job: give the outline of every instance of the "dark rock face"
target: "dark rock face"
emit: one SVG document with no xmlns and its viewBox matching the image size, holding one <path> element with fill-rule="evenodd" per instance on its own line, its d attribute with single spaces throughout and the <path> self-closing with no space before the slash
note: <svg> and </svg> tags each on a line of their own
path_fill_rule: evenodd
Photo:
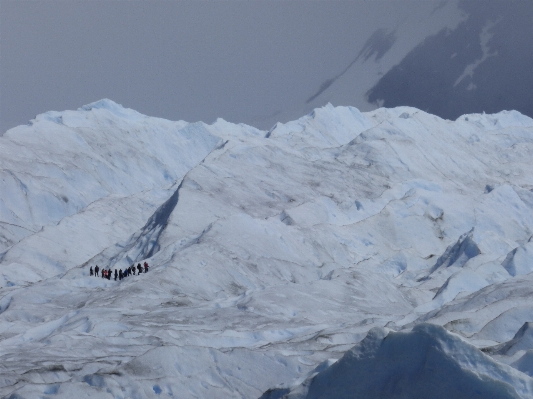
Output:
<svg viewBox="0 0 533 399">
<path fill-rule="evenodd" d="M 526 115 L 533 116 L 533 76 L 529 71 L 533 70 L 533 48 L 530 44 L 533 37 L 533 31 L 530 26 L 533 16 L 533 2 L 529 1 L 515 2 L 501 1 L 486 2 L 481 5 L 478 1 L 464 0 L 459 5 L 469 16 L 453 31 L 446 29 L 433 36 L 427 38 L 404 58 L 402 62 L 387 72 L 367 94 L 368 101 L 379 106 L 392 107 L 403 105 L 413 106 L 448 119 L 455 119 L 461 115 L 468 113 L 495 112 L 506 109 L 514 109 Z"/>
</svg>

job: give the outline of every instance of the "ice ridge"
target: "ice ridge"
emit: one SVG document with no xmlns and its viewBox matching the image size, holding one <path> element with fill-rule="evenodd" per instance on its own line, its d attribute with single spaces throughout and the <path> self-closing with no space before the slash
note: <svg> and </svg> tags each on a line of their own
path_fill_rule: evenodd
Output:
<svg viewBox="0 0 533 399">
<path fill-rule="evenodd" d="M 378 397 L 386 399 L 393 398 L 407 399 L 417 397 L 470 399 L 475 397 L 497 399 L 516 399 L 533 395 L 533 385 L 530 379 L 508 366 L 500 365 L 477 349 L 449 333 L 443 327 L 427 324 L 420 324 L 410 332 L 387 332 L 377 328 L 370 330 L 366 338 L 348 352 L 337 362 L 325 370 L 312 377 L 299 386 L 272 392 L 261 398 L 298 399 L 343 399 L 354 398 L 369 399 Z"/>
</svg>

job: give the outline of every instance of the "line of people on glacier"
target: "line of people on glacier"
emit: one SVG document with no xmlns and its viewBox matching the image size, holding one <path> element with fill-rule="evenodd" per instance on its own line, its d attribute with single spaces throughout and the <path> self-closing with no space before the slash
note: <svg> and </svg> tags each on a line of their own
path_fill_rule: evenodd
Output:
<svg viewBox="0 0 533 399">
<path fill-rule="evenodd" d="M 114 279 L 116 282 L 117 278 L 121 280 L 126 277 L 131 275 L 135 275 L 137 268 L 138 276 L 142 273 L 147 273 L 149 269 L 148 263 L 145 260 L 144 265 L 144 270 L 139 262 L 136 268 L 133 263 L 133 265 L 123 270 L 119 269 L 114 269 Z M 99 266 L 97 264 L 94 269 L 94 271 L 92 265 L 90 268 L 90 276 L 99 277 L 99 273 L 101 270 L 101 277 L 111 280 L 113 274 L 111 269 L 104 269 L 100 270 Z"/>
</svg>

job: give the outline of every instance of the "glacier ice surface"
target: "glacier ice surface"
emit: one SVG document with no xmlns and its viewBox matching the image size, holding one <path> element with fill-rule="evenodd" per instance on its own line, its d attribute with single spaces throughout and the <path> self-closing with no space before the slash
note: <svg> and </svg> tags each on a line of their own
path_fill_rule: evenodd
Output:
<svg viewBox="0 0 533 399">
<path fill-rule="evenodd" d="M 533 231 L 533 120 L 515 111 L 465 116 L 451 122 L 406 106 L 363 113 L 354 108 L 327 105 L 295 121 L 276 125 L 268 132 L 218 119 L 214 124 L 178 122 L 149 117 L 104 99 L 72 111 L 49 112 L 0 136 L 0 396 L 15 398 L 55 397 L 134 398 L 341 398 L 356 389 L 362 397 L 402 398 L 458 390 L 454 397 L 532 398 L 533 348 L 528 325 L 533 321 L 532 241 Z M 120 268 L 147 260 L 151 266 L 149 273 L 114 281 L 89 276 L 89 266 Z"/>
</svg>

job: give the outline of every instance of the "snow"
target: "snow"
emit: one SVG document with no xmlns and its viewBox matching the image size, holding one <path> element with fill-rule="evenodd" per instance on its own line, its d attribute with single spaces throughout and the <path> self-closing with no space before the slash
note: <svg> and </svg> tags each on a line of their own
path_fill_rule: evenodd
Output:
<svg viewBox="0 0 533 399">
<path fill-rule="evenodd" d="M 218 119 L 214 124 L 175 122 L 145 116 L 106 99 L 72 111 L 48 112 L 0 137 L 0 396 L 16 398 L 53 397 L 168 398 L 341 398 L 354 391 L 362 397 L 470 397 L 532 398 L 533 342 L 528 322 L 533 322 L 532 238 L 533 234 L 533 120 L 511 110 L 492 115 L 467 115 L 450 122 L 407 106 L 363 113 L 354 108 L 326 106 L 290 123 L 276 125 L 268 132 Z M 89 277 L 89 266 L 115 269 L 147 260 L 151 271 L 118 281 Z"/>
</svg>

